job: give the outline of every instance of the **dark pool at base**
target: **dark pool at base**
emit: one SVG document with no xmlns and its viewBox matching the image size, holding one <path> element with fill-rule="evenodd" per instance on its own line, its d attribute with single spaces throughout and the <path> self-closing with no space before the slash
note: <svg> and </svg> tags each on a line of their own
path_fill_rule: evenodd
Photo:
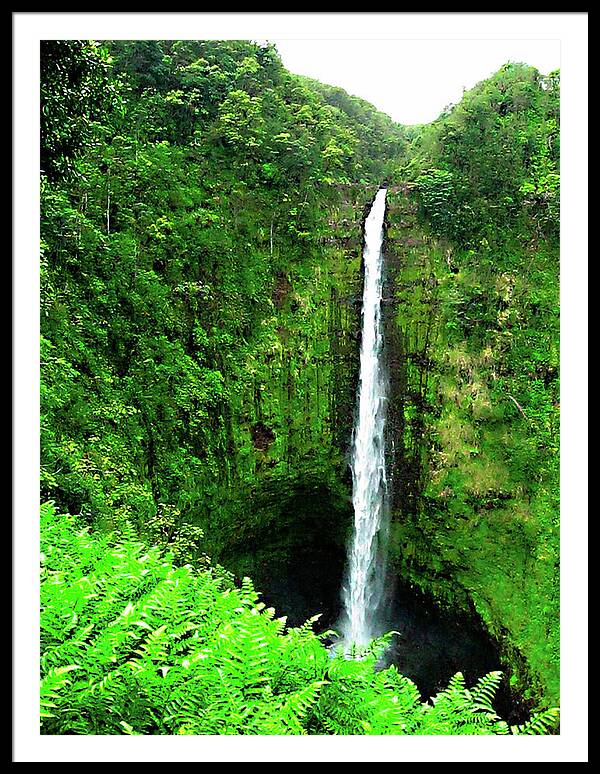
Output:
<svg viewBox="0 0 600 774">
<path fill-rule="evenodd" d="M 488 671 L 502 670 L 497 644 L 479 623 L 476 617 L 441 609 L 433 600 L 412 585 L 399 583 L 396 587 L 393 602 L 390 606 L 384 628 L 389 631 L 394 630 L 401 634 L 394 636 L 386 657 L 386 663 L 395 665 L 401 673 L 413 680 L 418 687 L 425 701 L 447 686 L 450 679 L 456 672 L 461 671 L 469 688 Z M 292 561 L 285 572 L 271 578 L 265 577 L 261 586 L 263 601 L 276 609 L 278 615 L 286 614 L 289 626 L 297 626 L 316 613 L 322 614 L 315 628 L 317 632 L 335 628 L 342 612 L 339 591 L 339 579 L 343 571 L 342 557 L 327 557 L 313 553 L 309 559 Z M 497 693 L 494 705 L 499 715 L 511 724 L 524 722 L 529 716 L 529 706 L 509 689 L 508 681 L 504 679 Z"/>
</svg>

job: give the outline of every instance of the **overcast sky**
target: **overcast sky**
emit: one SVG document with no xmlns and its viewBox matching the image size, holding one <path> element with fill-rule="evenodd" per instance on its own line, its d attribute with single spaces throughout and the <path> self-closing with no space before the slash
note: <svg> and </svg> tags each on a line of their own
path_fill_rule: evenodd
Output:
<svg viewBox="0 0 600 774">
<path fill-rule="evenodd" d="M 305 40 L 273 39 L 286 69 L 345 89 L 349 93 L 363 98 L 401 124 L 415 124 L 433 121 L 447 105 L 458 102 L 464 89 L 470 88 L 496 71 L 507 61 L 520 62 L 536 66 L 544 75 L 560 67 L 560 42 L 556 40 L 458 40 L 370 39 L 366 40 L 346 39 L 309 39 Z"/>
</svg>

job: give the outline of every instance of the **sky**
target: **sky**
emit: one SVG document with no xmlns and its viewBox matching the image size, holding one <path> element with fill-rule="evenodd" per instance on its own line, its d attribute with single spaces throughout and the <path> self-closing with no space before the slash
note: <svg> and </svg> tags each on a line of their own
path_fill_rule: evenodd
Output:
<svg viewBox="0 0 600 774">
<path fill-rule="evenodd" d="M 521 62 L 534 66 L 545 74 L 560 67 L 560 40 L 457 40 L 396 39 L 304 39 L 280 39 L 270 40 L 276 45 L 285 67 L 294 73 L 312 77 L 329 84 L 341 87 L 351 94 L 365 99 L 400 123 L 405 124 L 428 123 L 436 119 L 446 106 L 459 102 L 464 89 L 469 89 L 498 70 L 506 61 Z"/>
</svg>

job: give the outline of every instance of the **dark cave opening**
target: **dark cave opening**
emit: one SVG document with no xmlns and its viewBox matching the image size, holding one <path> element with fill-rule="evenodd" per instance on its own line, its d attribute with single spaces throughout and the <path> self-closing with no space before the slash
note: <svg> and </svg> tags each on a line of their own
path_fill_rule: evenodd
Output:
<svg viewBox="0 0 600 774">
<path fill-rule="evenodd" d="M 271 515 L 269 526 L 254 534 L 251 542 L 240 542 L 230 547 L 221 562 L 240 578 L 244 575 L 251 577 L 263 603 L 275 609 L 277 617 L 286 616 L 288 627 L 300 626 L 310 617 L 320 615 L 313 628 L 318 633 L 336 629 L 342 614 L 341 589 L 345 581 L 348 525 L 351 521 L 351 502 L 334 494 L 324 483 L 303 483 L 274 506 L 272 498 L 263 505 Z M 441 608 L 434 599 L 411 584 L 395 577 L 384 623 L 384 631 L 397 631 L 385 659 L 386 665 L 393 664 L 416 684 L 424 702 L 446 687 L 451 677 L 459 671 L 464 675 L 467 687 L 472 687 L 479 678 L 490 671 L 503 671 L 499 643 L 485 630 L 476 613 Z M 512 724 L 528 720 L 530 706 L 511 691 L 506 674 L 496 695 L 495 708 L 500 716 Z"/>
<path fill-rule="evenodd" d="M 491 671 L 503 671 L 498 644 L 483 627 L 476 616 L 440 608 L 434 600 L 412 585 L 396 580 L 395 594 L 386 619 L 386 631 L 397 631 L 383 661 L 386 666 L 393 664 L 416 684 L 424 702 L 445 688 L 454 674 L 461 671 L 469 688 L 481 677 Z M 289 545 L 289 553 L 282 552 L 282 545 L 265 546 L 265 562 L 255 564 L 254 577 L 263 602 L 275 608 L 277 616 L 287 615 L 288 626 L 300 626 L 311 616 L 321 614 L 313 629 L 317 632 L 334 631 L 342 613 L 341 593 L 346 561 L 345 550 L 335 543 L 304 534 L 303 542 Z M 497 692 L 494 706 L 499 715 L 511 724 L 524 722 L 529 716 L 530 705 L 511 691 L 506 674 Z"/>
</svg>

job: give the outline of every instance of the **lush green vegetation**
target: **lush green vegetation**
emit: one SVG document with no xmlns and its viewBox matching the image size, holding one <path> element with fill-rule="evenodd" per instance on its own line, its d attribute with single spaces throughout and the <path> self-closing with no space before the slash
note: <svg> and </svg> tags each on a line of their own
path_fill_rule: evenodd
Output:
<svg viewBox="0 0 600 774">
<path fill-rule="evenodd" d="M 397 557 L 403 573 L 451 604 L 473 605 L 503 645 L 514 681 L 534 703 L 559 701 L 559 416 L 558 76 L 541 77 L 531 66 L 509 65 L 465 95 L 460 104 L 424 130 L 413 143 L 413 156 L 404 171 L 410 187 L 390 196 L 388 243 L 397 300 L 398 348 L 406 354 L 398 400 L 404 413 L 402 463 L 409 473 L 394 525 Z"/>
<path fill-rule="evenodd" d="M 59 515 L 50 503 L 42 507 L 41 620 L 42 671 L 41 696 L 42 733 L 120 734 L 544 734 L 557 720 L 556 711 L 541 712 L 524 725 L 511 728 L 495 714 L 492 702 L 501 675 L 490 672 L 469 690 L 459 672 L 431 703 L 422 703 L 415 685 L 393 667 L 377 672 L 374 668 L 380 643 L 374 643 L 362 659 L 347 659 L 343 654 L 331 655 L 313 632 L 310 620 L 300 628 L 286 628 L 285 618 L 275 618 L 275 610 L 265 608 L 247 577 L 237 589 L 227 573 L 209 566 L 199 571 L 188 565 L 174 566 L 170 555 L 141 543 L 127 524 L 119 534 L 92 534 L 69 515 Z"/>
<path fill-rule="evenodd" d="M 415 178 L 423 210 L 434 231 L 460 245 L 474 245 L 484 239 L 496 238 L 520 227 L 558 237 L 560 136 L 559 131 L 559 77 L 557 72 L 544 77 L 533 67 L 508 63 L 492 77 L 465 94 L 459 104 L 421 131 L 412 144 L 412 158 L 405 172 L 408 179 Z"/>
<path fill-rule="evenodd" d="M 285 491 L 298 466 L 337 480 L 344 465 L 340 445 L 349 432 L 354 388 L 352 329 L 358 311 L 346 301 L 359 289 L 359 249 L 347 259 L 347 246 L 360 244 L 359 214 L 370 192 L 347 184 L 353 160 L 334 148 L 354 149 L 360 143 L 347 126 L 349 118 L 284 71 L 272 51 L 243 42 L 165 43 L 139 41 L 115 44 L 115 58 L 109 75 L 103 50 L 82 44 L 80 57 L 95 75 L 88 80 L 113 88 L 113 108 L 85 122 L 87 153 L 77 156 L 83 136 L 64 144 L 58 167 L 70 172 L 55 182 L 48 168 L 42 178 L 42 493 L 64 507 L 104 526 L 129 517 L 142 528 L 157 521 L 202 521 L 207 510 L 229 531 L 232 518 L 227 502 L 231 486 L 255 488 L 259 471 L 281 480 Z M 43 106 L 49 126 L 63 126 L 63 116 L 47 94 Z M 46 43 L 50 64 L 62 60 L 63 43 Z M 58 89 L 61 70 L 47 80 L 47 90 Z M 48 139 L 48 156 L 56 159 L 57 146 Z M 218 530 L 210 531 L 211 547 L 217 549 Z M 234 99 L 255 106 L 244 111 Z M 360 151 L 368 167 L 368 145 Z M 248 129 L 251 115 L 258 128 Z"/>
<path fill-rule="evenodd" d="M 442 602 L 474 610 L 499 641 L 511 683 L 541 711 L 558 703 L 558 79 L 517 64 L 505 67 L 432 125 L 405 130 L 364 102 L 336 88 L 287 73 L 273 47 L 242 41 L 137 41 L 47 41 L 42 44 L 41 117 L 41 481 L 42 511 L 42 684 L 44 733 L 509 733 L 489 704 L 500 677 L 491 674 L 469 691 L 457 676 L 433 704 L 423 703 L 413 683 L 393 670 L 373 671 L 374 653 L 360 662 L 331 657 L 310 625 L 288 629 L 274 613 L 261 609 L 251 583 L 235 581 L 247 573 L 258 584 L 287 572 L 290 555 L 311 553 L 316 544 L 343 547 L 350 522 L 347 459 L 357 377 L 360 312 L 361 220 L 378 184 L 388 180 L 387 249 L 393 299 L 387 333 L 394 350 L 391 371 L 395 392 L 390 421 L 397 451 L 392 553 L 397 572 Z M 552 729 L 556 713 L 548 710 L 521 731 Z"/>
</svg>

